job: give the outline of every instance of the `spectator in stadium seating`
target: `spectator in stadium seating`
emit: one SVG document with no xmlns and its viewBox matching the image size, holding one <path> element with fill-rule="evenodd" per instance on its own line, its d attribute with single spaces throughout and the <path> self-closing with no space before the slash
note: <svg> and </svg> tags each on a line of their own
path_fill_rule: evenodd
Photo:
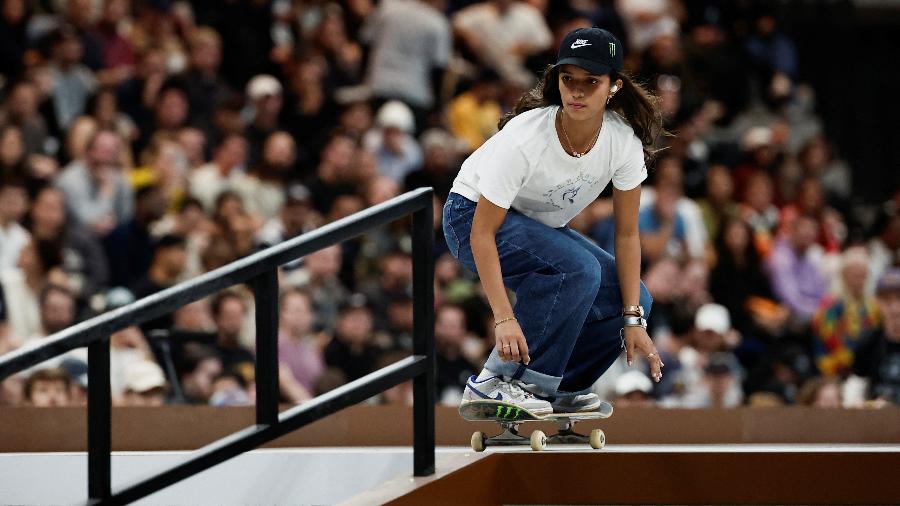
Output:
<svg viewBox="0 0 900 506">
<path fill-rule="evenodd" d="M 205 130 L 210 131 L 212 117 L 215 110 L 225 99 L 229 92 L 228 85 L 220 78 L 219 69 L 222 59 L 222 43 L 220 35 L 213 28 L 206 26 L 197 26 L 187 36 L 190 54 L 190 65 L 183 77 L 188 100 L 191 105 L 190 120 L 192 124 L 202 126 Z"/>
<path fill-rule="evenodd" d="M 652 263 L 665 256 L 670 256 L 678 261 L 687 260 L 686 229 L 684 218 L 677 212 L 677 204 L 680 197 L 680 189 L 668 184 L 662 186 L 657 189 L 654 203 L 640 211 L 639 220 L 639 226 L 641 238 L 641 251 L 647 262 Z"/>
<path fill-rule="evenodd" d="M 378 111 L 376 117 L 376 124 L 379 128 L 369 132 L 364 139 L 365 147 L 376 154 L 378 162 L 379 173 L 400 183 L 411 172 L 421 167 L 423 156 L 421 148 L 412 135 L 415 131 L 416 127 L 415 119 L 409 107 L 399 101 L 393 100 L 384 104 Z"/>
<path fill-rule="evenodd" d="M 34 199 L 34 203 L 26 220 L 26 224 L 35 239 L 61 243 L 63 268 L 70 281 L 69 287 L 80 297 L 86 297 L 95 294 L 109 283 L 109 267 L 108 260 L 100 242 L 81 225 L 68 218 L 63 194 L 58 188 L 47 186 L 38 191 Z"/>
<path fill-rule="evenodd" d="M 822 273 L 820 257 L 821 253 L 816 251 L 816 240 L 818 236 L 818 222 L 812 217 L 803 215 L 795 217 L 785 236 L 777 241 L 768 263 L 770 282 L 777 298 L 790 309 L 793 318 L 801 322 L 809 322 L 817 309 L 820 301 L 826 292 L 827 286 Z"/>
<path fill-rule="evenodd" d="M 185 198 L 187 193 L 188 173 L 188 162 L 186 154 L 176 137 L 168 133 L 160 133 L 151 137 L 148 145 L 140 155 L 141 166 L 131 170 L 129 175 L 133 187 L 138 190 L 147 186 L 154 185 L 160 188 L 164 197 L 166 209 L 174 210 Z"/>
<path fill-rule="evenodd" d="M 374 340 L 372 312 L 364 296 L 357 294 L 348 298 L 348 302 L 342 305 L 339 312 L 333 337 L 325 349 L 324 354 L 325 361 L 328 366 L 340 370 L 345 376 L 347 381 L 355 380 L 373 371 L 375 367 L 380 351 Z"/>
<path fill-rule="evenodd" d="M 209 400 L 210 405 L 221 407 L 224 406 L 241 406 L 253 404 L 250 393 L 246 382 L 242 376 L 234 373 L 224 372 L 215 378 L 212 385 L 212 394 Z"/>
<path fill-rule="evenodd" d="M 871 331 L 860 340 L 855 352 L 853 367 L 853 375 L 867 380 L 866 399 L 881 399 L 896 404 L 900 404 L 900 268 L 890 268 L 879 280 L 876 291 L 879 307 L 883 317 L 883 326 Z"/>
<path fill-rule="evenodd" d="M 193 404 L 207 404 L 213 394 L 213 384 L 215 379 L 223 373 L 223 365 L 215 350 L 207 346 L 194 343 L 187 343 L 180 358 L 179 369 L 179 379 L 188 403 Z"/>
<path fill-rule="evenodd" d="M 117 86 L 117 95 L 120 109 L 130 117 L 140 129 L 145 129 L 152 124 L 152 111 L 168 75 L 165 52 L 159 46 L 150 46 L 140 51 L 138 64 L 133 75 Z M 142 132 L 143 136 L 152 132 Z"/>
<path fill-rule="evenodd" d="M 69 327 L 76 321 L 76 300 L 74 294 L 65 287 L 50 284 L 42 290 L 39 301 L 40 309 L 41 331 L 29 337 L 29 340 L 39 339 L 52 335 Z M 86 361 L 86 349 L 80 349 L 82 358 Z M 79 350 L 73 350 L 66 355 L 70 355 Z"/>
<path fill-rule="evenodd" d="M 10 339 L 15 342 L 20 343 L 31 336 L 41 334 L 39 296 L 46 286 L 53 282 L 67 287 L 68 279 L 60 268 L 61 264 L 60 249 L 58 243 L 39 240 L 32 240 L 21 250 L 16 268 L 0 272 L 0 287 L 8 320 Z"/>
<path fill-rule="evenodd" d="M 843 404 L 841 389 L 841 385 L 838 379 L 826 377 L 816 377 L 809 380 L 804 384 L 799 393 L 797 399 L 797 405 L 809 406 L 828 409 L 841 408 Z"/>
<path fill-rule="evenodd" d="M 444 202 L 447 198 L 455 176 L 459 169 L 458 153 L 461 142 L 448 132 L 442 129 L 433 128 L 424 132 L 420 138 L 424 155 L 424 159 L 422 167 L 407 174 L 404 181 L 404 191 L 410 191 L 420 187 L 433 187 L 437 196 Z"/>
<path fill-rule="evenodd" d="M 315 229 L 321 221 L 321 217 L 311 207 L 312 197 L 308 188 L 300 183 L 293 183 L 286 187 L 284 194 L 284 204 L 277 215 L 269 220 L 265 224 L 256 234 L 256 243 L 261 246 L 272 246 Z M 291 268 L 298 266 L 303 262 L 299 261 L 288 264 Z"/>
<path fill-rule="evenodd" d="M 12 124 L 3 125 L 2 117 L 0 119 L 0 180 L 10 180 L 21 179 L 28 190 L 29 194 L 33 194 L 36 189 L 49 183 L 51 178 L 55 176 L 58 169 L 58 165 L 55 159 L 39 154 L 28 154 L 22 129 Z"/>
<path fill-rule="evenodd" d="M 269 220 L 276 216 L 285 204 L 285 187 L 293 181 L 299 179 L 299 175 L 296 171 L 296 145 L 292 136 L 284 131 L 275 131 L 266 138 L 261 150 L 261 156 L 256 164 L 252 165 L 247 177 L 243 178 L 236 183 L 235 189 L 241 196 L 248 212 L 252 215 L 258 216 L 262 220 Z"/>
<path fill-rule="evenodd" d="M 840 208 L 851 196 L 853 178 L 852 173 L 846 162 L 835 157 L 832 148 L 823 135 L 819 134 L 809 139 L 796 156 L 803 174 L 807 178 L 819 180 L 825 193 L 826 200 L 830 205 Z"/>
<path fill-rule="evenodd" d="M 98 237 L 103 237 L 119 224 L 132 217 L 134 205 L 132 192 L 125 178 L 121 164 L 121 141 L 116 133 L 108 130 L 100 130 L 91 137 L 87 144 L 84 158 L 71 162 L 60 174 L 57 185 L 65 195 L 68 214 L 77 222 L 86 226 Z"/>
<path fill-rule="evenodd" d="M 823 300 L 813 319 L 812 327 L 815 337 L 815 352 L 818 368 L 821 373 L 830 376 L 839 375 L 843 377 L 848 374 L 853 363 L 853 354 L 861 336 L 879 326 L 880 320 L 877 301 L 865 292 L 869 273 L 869 256 L 863 247 L 853 247 L 846 250 L 841 256 L 840 275 L 835 288 Z"/>
<path fill-rule="evenodd" d="M 771 177 L 767 173 L 759 171 L 749 176 L 740 209 L 741 217 L 750 225 L 753 232 L 753 242 L 761 258 L 766 259 L 769 255 L 774 245 L 774 238 L 780 222 L 780 214 L 778 209 L 774 204 L 774 189 Z"/>
<path fill-rule="evenodd" d="M 868 290 L 873 291 L 875 284 L 882 274 L 891 267 L 900 265 L 900 207 L 889 201 L 883 205 L 873 229 L 875 234 L 869 241 L 867 245 L 870 255 L 871 275 Z"/>
<path fill-rule="evenodd" d="M 129 144 L 137 139 L 139 133 L 135 124 L 130 117 L 119 110 L 118 99 L 114 89 L 110 87 L 101 87 L 89 100 L 86 107 L 86 114 L 92 117 L 97 123 L 98 128 L 103 129 L 108 129 L 117 132 L 121 139 L 127 144 Z"/>
<path fill-rule="evenodd" d="M 392 300 L 411 295 L 412 285 L 412 267 L 413 261 L 410 253 L 397 249 L 383 253 L 378 262 L 378 278 L 373 277 L 358 285 L 358 290 L 365 294 L 375 313 L 378 328 L 384 328 L 387 309 Z"/>
<path fill-rule="evenodd" d="M 334 117 L 338 108 L 331 94 L 326 92 L 324 85 L 325 74 L 327 70 L 327 62 L 320 55 L 304 55 L 297 59 L 294 70 L 289 74 L 285 96 L 285 105 L 282 111 L 286 130 L 292 133 L 300 149 L 299 161 L 305 166 L 314 164 L 322 153 L 322 148 L 326 143 L 335 124 Z"/>
<path fill-rule="evenodd" d="M 434 109 L 440 98 L 440 88 L 444 71 L 449 65 L 452 52 L 452 38 L 448 21 L 442 12 L 442 4 L 434 0 L 389 0 L 380 3 L 372 14 L 367 17 L 360 31 L 360 39 L 371 47 L 371 57 L 367 68 L 366 81 L 374 97 L 383 100 L 398 99 L 409 105 L 416 113 L 416 119 L 420 129 L 425 129 L 426 112 Z"/>
<path fill-rule="evenodd" d="M 497 74 L 490 70 L 483 70 L 469 90 L 459 95 L 448 104 L 447 118 L 450 129 L 453 134 L 467 143 L 468 151 L 473 151 L 479 147 L 497 131 L 497 126 L 502 113 L 501 107 L 498 100 L 502 91 L 501 83 Z"/>
<path fill-rule="evenodd" d="M 815 218 L 819 226 L 819 231 L 817 241 L 827 253 L 838 253 L 847 234 L 846 226 L 838 212 L 826 204 L 822 185 L 817 179 L 807 178 L 800 182 L 795 201 L 787 205 L 782 209 L 781 226 L 781 234 L 787 229 L 794 218 L 799 214 L 804 214 Z"/>
<path fill-rule="evenodd" d="M 687 388 L 683 395 L 678 398 L 668 398 L 663 400 L 662 405 L 669 407 L 698 408 L 733 408 L 741 405 L 743 401 L 743 393 L 741 389 L 741 379 L 740 368 L 733 354 L 726 352 L 716 352 L 705 358 L 699 382 L 686 384 Z"/>
<path fill-rule="evenodd" d="M 752 242 L 752 230 L 746 222 L 736 217 L 723 220 L 715 243 L 716 263 L 710 275 L 710 292 L 714 300 L 726 307 L 735 320 L 734 326 L 737 330 L 746 335 L 755 333 L 758 326 L 770 332 L 783 325 L 787 316 L 783 311 L 773 313 L 753 309 L 754 301 L 767 300 L 772 302 L 771 307 L 778 306 L 774 302 L 769 280 L 765 275 L 759 254 Z"/>
<path fill-rule="evenodd" d="M 670 258 L 663 258 L 649 266 L 645 277 L 645 284 L 654 298 L 654 310 L 648 321 L 648 331 L 652 336 L 657 336 L 661 330 L 668 331 L 670 327 L 672 315 L 679 310 L 677 303 L 679 296 L 679 284 L 683 273 L 678 263 Z"/>
<path fill-rule="evenodd" d="M 70 25 L 64 25 L 50 34 L 50 59 L 49 66 L 52 78 L 52 93 L 54 109 L 54 119 L 61 129 L 67 129 L 77 117 L 83 113 L 88 99 L 95 91 L 98 84 L 96 75 L 87 67 L 81 63 L 84 52 L 84 47 L 75 28 Z"/>
<path fill-rule="evenodd" d="M 224 372 L 238 375 L 247 383 L 253 382 L 255 375 L 255 361 L 253 352 L 241 344 L 240 337 L 248 311 L 247 304 L 242 297 L 235 292 L 225 291 L 214 297 L 211 302 L 211 307 L 216 327 L 216 334 L 215 349 L 222 364 Z"/>
<path fill-rule="evenodd" d="M 118 404 L 122 406 L 162 406 L 165 402 L 168 385 L 162 370 L 155 362 L 148 360 L 130 363 L 124 370 L 125 382 L 124 392 Z"/>
<path fill-rule="evenodd" d="M 154 354 L 139 327 L 131 326 L 114 333 L 110 336 L 110 383 L 113 396 L 120 396 L 124 393 L 126 385 L 126 372 L 132 364 L 149 360 L 155 361 Z"/>
<path fill-rule="evenodd" d="M 391 388 L 385 391 L 378 397 L 381 404 L 392 405 L 413 406 L 413 381 L 407 381 Z M 376 369 L 381 369 L 398 361 L 409 356 L 408 352 L 396 350 L 384 352 L 380 355 L 376 364 Z"/>
<path fill-rule="evenodd" d="M 173 139 L 182 128 L 186 126 L 190 111 L 190 105 L 187 94 L 184 88 L 184 83 L 178 78 L 173 78 L 165 81 L 161 87 L 147 123 L 138 125 L 141 134 L 135 144 L 136 153 L 145 149 L 154 135 L 158 135 Z"/>
<path fill-rule="evenodd" d="M 247 163 L 249 167 L 253 167 L 260 162 L 265 144 L 269 136 L 278 131 L 281 127 L 280 117 L 283 106 L 283 88 L 280 82 L 273 76 L 266 74 L 256 76 L 247 83 L 246 94 L 249 104 L 252 117 L 245 129 L 244 135 L 248 142 L 248 150 Z"/>
<path fill-rule="evenodd" d="M 706 231 L 701 210 L 697 203 L 692 199 L 684 195 L 685 182 L 684 169 L 684 162 L 681 158 L 673 156 L 665 156 L 658 161 L 656 170 L 654 174 L 654 185 L 642 190 L 641 203 L 642 211 L 655 204 L 657 191 L 663 187 L 675 190 L 678 194 L 675 210 L 684 225 L 685 256 L 692 259 L 705 259 L 709 245 L 709 237 Z"/>
<path fill-rule="evenodd" d="M 28 200 L 27 190 L 23 180 L 0 173 L 0 270 L 15 268 L 21 251 L 29 241 L 30 233 L 19 223 L 28 210 Z"/>
<path fill-rule="evenodd" d="M 185 241 L 183 237 L 174 235 L 168 235 L 160 238 L 153 244 L 153 258 L 147 272 L 141 277 L 134 281 L 130 288 L 135 298 L 140 299 L 161 291 L 174 285 L 180 280 L 185 267 L 186 261 Z M 155 329 L 168 329 L 172 327 L 172 315 L 164 315 L 141 325 L 142 330 L 147 333 Z"/>
<path fill-rule="evenodd" d="M 201 129 L 191 126 L 187 126 L 179 131 L 177 135 L 177 141 L 183 150 L 189 172 L 192 173 L 206 162 L 207 135 Z"/>
<path fill-rule="evenodd" d="M 342 251 L 340 245 L 334 245 L 304 256 L 304 267 L 296 270 L 283 278 L 286 286 L 295 286 L 303 288 L 311 294 L 316 318 L 316 328 L 330 332 L 334 330 L 336 324 L 338 308 L 349 296 L 347 288 L 343 285 L 338 276 L 342 262 Z"/>
<path fill-rule="evenodd" d="M 286 367 L 298 383 L 309 392 L 314 392 L 317 383 L 325 368 L 322 352 L 328 338 L 326 333 L 316 333 L 314 329 L 315 317 L 312 308 L 312 300 L 309 294 L 296 288 L 290 288 L 282 293 L 280 304 L 280 315 L 278 350 L 279 360 L 282 367 Z"/>
<path fill-rule="evenodd" d="M 758 363 L 754 370 L 749 370 L 745 381 L 744 388 L 749 395 L 759 392 L 769 392 L 776 395 L 787 404 L 795 404 L 801 386 L 812 377 L 816 375 L 815 365 L 806 349 L 800 344 L 785 341 L 779 343 L 770 350 L 770 356 Z"/>
<path fill-rule="evenodd" d="M 672 394 L 663 399 L 661 404 L 668 407 L 709 407 L 714 403 L 722 400 L 721 396 L 728 392 L 730 402 L 740 403 L 740 395 L 735 402 L 733 388 L 740 392 L 739 365 L 731 350 L 739 343 L 740 337 L 731 326 L 731 321 L 727 309 L 720 305 L 712 303 L 701 306 L 696 312 L 690 345 L 679 345 L 676 358 L 678 367 L 674 375 L 674 387 L 666 386 L 666 391 L 672 390 Z M 727 372 L 722 367 L 706 370 L 709 364 L 727 361 Z M 715 355 L 717 362 L 712 360 Z"/>
<path fill-rule="evenodd" d="M 97 22 L 90 34 L 99 46 L 102 54 L 102 63 L 104 68 L 117 71 L 121 79 L 129 77 L 133 72 L 133 68 L 137 61 L 135 49 L 128 37 L 128 27 L 130 23 L 130 16 L 129 3 L 125 0 L 110 0 L 105 2 L 101 18 Z M 90 14 L 90 8 L 86 8 L 84 14 Z"/>
<path fill-rule="evenodd" d="M 327 63 L 327 72 L 325 81 L 328 87 L 332 89 L 360 84 L 362 74 L 363 53 L 361 47 L 354 38 L 355 34 L 348 34 L 344 11 L 338 4 L 326 4 L 320 8 L 320 16 L 318 24 L 311 34 L 311 45 L 313 50 L 324 57 Z"/>
<path fill-rule="evenodd" d="M 706 234 L 714 244 L 718 239 L 718 235 L 721 229 L 722 222 L 738 216 L 738 204 L 733 198 L 734 188 L 730 171 L 726 165 L 712 165 L 706 174 L 706 197 L 698 201 L 706 229 Z"/>
<path fill-rule="evenodd" d="M 539 10 L 530 3 L 516 0 L 490 0 L 476 3 L 458 11 L 452 16 L 452 25 L 455 33 L 469 52 L 486 66 L 495 69 L 504 80 L 525 90 L 532 86 L 534 79 L 533 73 L 525 67 L 525 62 L 528 57 L 549 49 L 553 44 L 552 34 Z"/>
<path fill-rule="evenodd" d="M 151 233 L 154 237 L 162 237 L 166 235 L 173 235 L 185 237 L 186 255 L 186 265 L 183 276 L 186 280 L 203 273 L 201 258 L 203 251 L 208 245 L 210 236 L 216 228 L 203 210 L 203 207 L 199 200 L 189 197 L 180 204 L 176 212 L 169 213 L 161 219 L 154 223 Z"/>
<path fill-rule="evenodd" d="M 189 177 L 190 181 L 190 194 L 201 202 L 208 213 L 213 211 L 217 198 L 223 191 L 233 189 L 238 181 L 246 177 L 243 171 L 247 153 L 247 141 L 239 134 L 228 134 L 216 147 L 214 156 L 211 162 L 194 170 Z"/>
<path fill-rule="evenodd" d="M 139 280 L 148 274 L 154 257 L 154 241 L 151 235 L 150 226 L 165 214 L 166 202 L 161 188 L 151 184 L 140 189 L 135 193 L 135 212 L 133 217 L 126 222 L 121 223 L 104 238 L 103 243 L 110 270 L 110 283 L 114 286 L 131 287 Z"/>
<path fill-rule="evenodd" d="M 641 371 L 635 370 L 631 370 L 626 372 L 619 376 L 615 383 L 615 393 L 616 397 L 613 403 L 616 408 L 625 407 L 650 407 L 654 406 L 654 400 L 652 396 L 653 386 L 652 382 L 649 377 Z"/>
<path fill-rule="evenodd" d="M 312 195 L 314 208 L 324 216 L 329 214 L 335 200 L 344 195 L 356 195 L 356 175 L 353 164 L 357 149 L 357 141 L 350 135 L 340 132 L 335 132 L 328 140 L 322 150 L 320 160 L 314 175 L 307 179 L 306 183 Z"/>
<path fill-rule="evenodd" d="M 486 357 L 486 351 L 483 340 L 476 338 L 468 333 L 466 327 L 466 316 L 461 307 L 450 304 L 445 304 L 437 309 L 435 317 L 435 346 L 437 366 L 437 373 L 436 377 L 437 387 L 436 397 L 444 404 L 458 404 L 462 397 L 463 390 L 469 377 L 476 374 L 479 367 L 475 364 L 483 361 Z"/>
<path fill-rule="evenodd" d="M 70 404 L 71 398 L 69 390 L 71 379 L 63 369 L 41 369 L 34 372 L 29 376 L 24 385 L 24 397 L 27 403 L 36 407 L 64 407 Z"/>
<path fill-rule="evenodd" d="M 47 122 L 41 115 L 39 111 L 39 91 L 35 83 L 25 78 L 11 84 L 3 109 L 0 113 L 0 125 L 16 126 L 20 129 L 25 147 L 26 154 L 49 154 L 46 144 L 48 140 L 48 127 Z"/>
</svg>

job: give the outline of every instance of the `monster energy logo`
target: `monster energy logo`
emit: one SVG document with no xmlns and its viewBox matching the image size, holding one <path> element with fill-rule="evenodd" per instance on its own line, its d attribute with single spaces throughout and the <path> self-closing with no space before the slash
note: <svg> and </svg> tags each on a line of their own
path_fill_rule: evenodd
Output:
<svg viewBox="0 0 900 506">
<path fill-rule="evenodd" d="M 516 407 L 512 406 L 502 405 L 498 405 L 496 411 L 495 417 L 501 419 L 516 419 L 521 412 L 521 408 Z"/>
<path fill-rule="evenodd" d="M 607 44 L 609 44 L 610 57 L 615 57 L 616 50 L 616 46 L 615 43 L 611 42 Z"/>
</svg>

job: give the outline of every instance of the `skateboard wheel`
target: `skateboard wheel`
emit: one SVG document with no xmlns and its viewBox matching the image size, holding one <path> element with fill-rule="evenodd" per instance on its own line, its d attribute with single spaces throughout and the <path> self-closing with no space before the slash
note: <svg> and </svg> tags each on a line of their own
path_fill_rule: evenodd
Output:
<svg viewBox="0 0 900 506">
<path fill-rule="evenodd" d="M 530 439 L 530 443 L 532 450 L 537 451 L 542 451 L 546 449 L 547 440 L 546 436 L 543 432 L 539 430 L 535 430 L 531 435 Z"/>
<path fill-rule="evenodd" d="M 594 449 L 602 449 L 605 445 L 606 440 L 605 437 L 605 433 L 600 429 L 593 429 L 590 434 L 589 442 L 591 447 Z"/>
<path fill-rule="evenodd" d="M 472 434 L 470 443 L 473 450 L 477 452 L 481 452 L 485 450 L 485 435 L 479 431 Z"/>
</svg>

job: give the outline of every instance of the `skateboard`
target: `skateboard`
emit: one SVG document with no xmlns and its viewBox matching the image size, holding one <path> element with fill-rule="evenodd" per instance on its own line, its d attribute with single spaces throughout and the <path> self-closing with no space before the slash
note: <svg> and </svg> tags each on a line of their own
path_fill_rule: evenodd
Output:
<svg viewBox="0 0 900 506">
<path fill-rule="evenodd" d="M 593 449 L 602 449 L 605 445 L 605 433 L 600 429 L 593 429 L 588 436 L 574 431 L 574 426 L 578 421 L 610 418 L 613 412 L 613 405 L 603 401 L 598 411 L 570 413 L 553 413 L 545 415 L 535 414 L 521 407 L 498 401 L 485 400 L 468 402 L 460 406 L 459 413 L 467 421 L 492 421 L 499 424 L 504 431 L 494 436 L 487 436 L 479 431 L 472 434 L 470 447 L 477 452 L 484 451 L 487 446 L 501 446 L 530 445 L 533 451 L 543 451 L 548 444 L 581 444 L 588 443 Z M 557 433 L 548 437 L 540 430 L 534 430 L 528 438 L 518 433 L 520 425 L 526 422 L 557 422 Z"/>
</svg>

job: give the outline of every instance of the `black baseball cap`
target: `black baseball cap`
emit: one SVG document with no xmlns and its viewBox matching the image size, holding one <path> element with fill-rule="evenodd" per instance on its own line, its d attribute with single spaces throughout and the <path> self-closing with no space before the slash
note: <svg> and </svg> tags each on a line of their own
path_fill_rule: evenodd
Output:
<svg viewBox="0 0 900 506">
<path fill-rule="evenodd" d="M 604 29 L 594 27 L 576 29 L 565 36 L 560 46 L 556 66 L 570 64 L 583 68 L 592 74 L 601 75 L 608 74 L 612 71 L 621 71 L 623 67 L 624 48 L 619 40 L 610 32 Z"/>
</svg>

